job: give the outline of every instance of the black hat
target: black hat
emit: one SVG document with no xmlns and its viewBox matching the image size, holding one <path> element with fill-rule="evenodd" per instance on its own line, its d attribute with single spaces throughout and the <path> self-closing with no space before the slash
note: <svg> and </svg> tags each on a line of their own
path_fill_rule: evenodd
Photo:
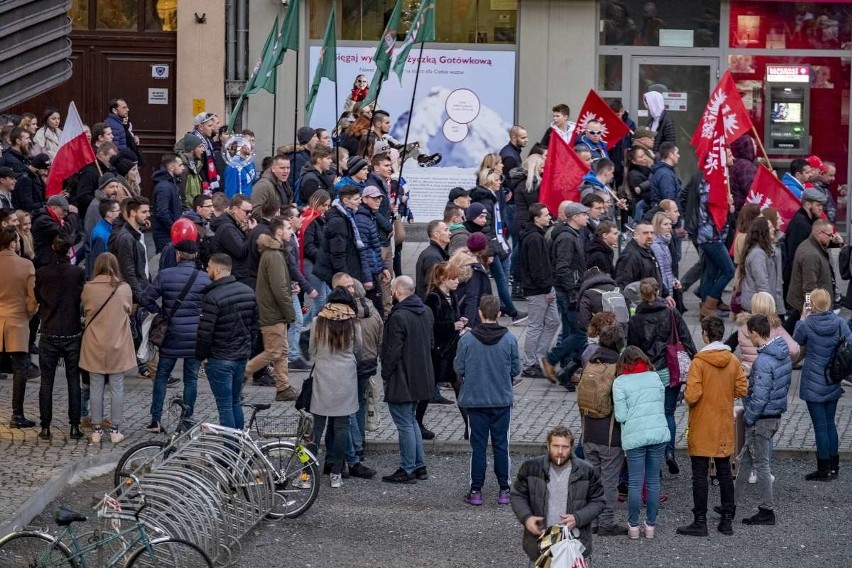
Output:
<svg viewBox="0 0 852 568">
<path fill-rule="evenodd" d="M 114 166 L 117 173 L 123 177 L 127 176 L 131 169 L 137 165 L 136 161 L 127 159 L 122 157 L 114 162 Z"/>
<path fill-rule="evenodd" d="M 309 127 L 305 126 L 298 129 L 297 134 L 297 139 L 299 144 L 304 145 L 308 143 L 316 135 L 316 131 Z"/>
<path fill-rule="evenodd" d="M 465 216 L 468 221 L 472 221 L 484 213 L 488 213 L 486 207 L 480 203 L 477 202 L 470 205 L 470 207 L 465 211 Z"/>
<path fill-rule="evenodd" d="M 203 140 L 198 136 L 192 133 L 187 133 L 184 137 L 182 141 L 183 148 L 185 153 L 190 153 L 203 144 Z"/>
<path fill-rule="evenodd" d="M 45 153 L 40 153 L 30 159 L 30 164 L 33 168 L 40 169 L 47 169 L 51 167 L 52 163 L 51 159 L 49 155 Z"/>
<path fill-rule="evenodd" d="M 18 178 L 19 174 L 9 167 L 5 166 L 0 166 L 0 178 Z"/>
<path fill-rule="evenodd" d="M 198 247 L 196 241 L 185 239 L 180 241 L 175 245 L 175 249 L 180 252 L 189 253 L 193 254 L 198 252 Z"/>
<path fill-rule="evenodd" d="M 449 201 L 451 202 L 460 197 L 469 197 L 471 192 L 470 190 L 467 190 L 461 187 L 455 187 L 450 190 L 449 195 Z"/>
</svg>

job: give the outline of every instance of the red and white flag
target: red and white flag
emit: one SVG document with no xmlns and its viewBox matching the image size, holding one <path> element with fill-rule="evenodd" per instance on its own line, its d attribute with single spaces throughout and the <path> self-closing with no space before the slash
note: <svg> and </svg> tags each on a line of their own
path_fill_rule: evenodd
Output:
<svg viewBox="0 0 852 568">
<path fill-rule="evenodd" d="M 757 171 L 753 179 L 746 202 L 758 204 L 761 210 L 768 207 L 776 209 L 785 223 L 789 223 L 792 218 L 800 207 L 800 202 L 787 186 L 783 183 L 768 169 L 763 165 L 758 165 Z"/>
<path fill-rule="evenodd" d="M 558 214 L 558 207 L 561 202 L 567 200 L 580 202 L 579 186 L 584 175 L 589 172 L 589 167 L 565 141 L 559 136 L 551 136 L 541 182 L 539 197 L 539 201 L 547 206 L 554 217 Z"/>
<path fill-rule="evenodd" d="M 69 106 L 63 131 L 60 140 L 60 146 L 54 158 L 46 183 L 46 196 L 50 197 L 61 192 L 63 182 L 95 159 L 94 151 L 83 129 L 83 125 L 73 100 Z"/>
<path fill-rule="evenodd" d="M 588 123 L 593 120 L 601 122 L 602 138 L 607 144 L 607 150 L 612 148 L 629 133 L 629 127 L 594 90 L 590 89 L 586 99 L 579 113 L 576 128 L 578 133 L 584 132 Z"/>
<path fill-rule="evenodd" d="M 705 181 L 709 183 L 708 211 L 718 230 L 722 230 L 727 220 L 729 209 L 729 192 L 725 129 L 722 121 L 716 121 L 714 135 L 709 150 L 703 160 L 703 170 Z"/>
<path fill-rule="evenodd" d="M 748 112 L 743 103 L 730 72 L 726 71 L 711 95 L 701 120 L 691 140 L 691 144 L 695 147 L 699 162 L 710 152 L 716 138 L 716 126 L 720 117 L 724 128 L 725 140 L 733 141 L 752 130 L 753 126 Z"/>
</svg>

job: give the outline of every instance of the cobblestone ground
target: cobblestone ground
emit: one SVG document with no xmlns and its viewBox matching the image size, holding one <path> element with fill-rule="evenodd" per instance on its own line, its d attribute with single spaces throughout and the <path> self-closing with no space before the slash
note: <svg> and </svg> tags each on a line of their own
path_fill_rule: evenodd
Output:
<svg viewBox="0 0 852 568">
<path fill-rule="evenodd" d="M 125 411 L 123 431 L 128 438 L 116 447 L 108 441 L 93 446 L 86 440 L 75 441 L 67 438 L 68 429 L 66 413 L 67 399 L 63 372 L 61 368 L 55 381 L 53 439 L 45 442 L 37 438 L 38 429 L 12 430 L 4 419 L 0 424 L 0 529 L 5 528 L 27 502 L 37 497 L 46 483 L 60 475 L 63 469 L 79 460 L 107 453 L 115 462 L 126 448 L 153 435 L 143 431 L 149 420 L 151 380 L 129 377 L 125 383 Z M 576 432 L 580 429 L 575 395 L 542 379 L 524 379 L 516 389 L 516 403 L 513 410 L 511 439 L 514 444 L 543 445 L 547 429 L 557 424 L 566 424 Z M 798 370 L 791 390 L 789 412 L 784 416 L 776 441 L 777 450 L 812 452 L 814 446 L 813 434 L 806 407 L 798 398 Z M 427 447 L 464 446 L 462 421 L 455 406 L 433 406 L 426 415 L 426 425 L 438 435 Z M 852 398 L 847 392 L 838 406 L 837 419 L 841 452 L 852 453 Z M 380 430 L 368 434 L 368 441 L 395 444 L 398 435 L 384 408 Z M 198 417 L 216 417 L 215 405 L 207 383 L 203 379 L 199 382 Z M 29 417 L 38 420 L 38 380 L 28 382 L 25 410 Z M 689 292 L 686 318 L 693 332 L 697 347 L 701 345 L 697 319 L 697 301 Z M 250 386 L 244 390 L 248 402 L 271 402 L 275 389 Z M 403 272 L 413 274 L 414 264 L 423 244 L 409 243 L 405 248 Z M 11 380 L 0 380 L 0 408 L 8 410 L 11 406 Z M 677 410 L 679 448 L 684 446 L 682 435 L 686 420 L 685 408 L 681 406 Z M 275 403 L 269 413 L 274 416 L 293 412 L 292 403 Z M 684 270 L 695 260 L 694 250 L 687 246 Z M 512 326 L 512 330 L 523 344 L 525 326 Z M 299 387 L 306 374 L 295 372 L 292 383 Z M 179 387 L 168 391 L 170 397 L 180 393 Z M 452 392 L 444 392 L 445 396 L 452 397 Z M 175 374 L 183 369 L 178 364 Z"/>
</svg>

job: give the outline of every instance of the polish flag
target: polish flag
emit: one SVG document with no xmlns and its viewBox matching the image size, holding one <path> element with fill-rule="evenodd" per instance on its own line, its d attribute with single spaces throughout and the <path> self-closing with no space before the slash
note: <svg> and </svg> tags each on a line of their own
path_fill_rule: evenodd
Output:
<svg viewBox="0 0 852 568">
<path fill-rule="evenodd" d="M 46 196 L 49 197 L 61 193 L 63 182 L 88 164 L 94 162 L 95 158 L 94 152 L 83 128 L 83 124 L 80 118 L 73 100 L 69 106 L 63 131 L 60 140 L 60 146 L 54 158 L 46 183 Z"/>
</svg>

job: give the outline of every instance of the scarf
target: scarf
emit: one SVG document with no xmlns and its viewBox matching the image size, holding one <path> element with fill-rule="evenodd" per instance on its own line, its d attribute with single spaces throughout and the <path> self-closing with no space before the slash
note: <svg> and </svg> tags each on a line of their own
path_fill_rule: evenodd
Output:
<svg viewBox="0 0 852 568">
<path fill-rule="evenodd" d="M 632 374 L 636 374 L 652 370 L 644 361 L 640 360 L 635 363 L 631 365 L 626 364 L 622 366 L 622 375 Z"/>
<path fill-rule="evenodd" d="M 359 102 L 365 99 L 368 92 L 368 88 L 358 89 L 354 87 L 351 91 L 350 97 L 353 102 Z"/>
<path fill-rule="evenodd" d="M 499 199 L 496 199 L 494 206 L 495 232 L 498 243 L 500 244 L 504 252 L 509 252 L 509 247 L 504 236 L 504 226 L 501 213 Z"/>
<path fill-rule="evenodd" d="M 357 225 L 355 221 L 353 212 L 348 208 L 338 203 L 333 206 L 344 215 L 348 220 L 353 230 L 355 238 L 355 243 L 358 250 L 363 250 L 365 246 L 363 242 Z"/>
<path fill-rule="evenodd" d="M 55 214 L 53 210 L 48 207 L 44 208 L 49 215 L 49 216 L 55 220 L 59 224 L 60 228 L 64 228 L 66 223 L 63 219 L 61 219 Z M 73 246 L 69 249 L 68 256 L 71 263 L 75 265 L 77 264 L 76 255 L 76 250 Z"/>
<path fill-rule="evenodd" d="M 354 311 L 349 305 L 338 303 L 326 303 L 319 314 L 319 317 L 335 321 L 343 321 L 355 318 L 356 315 Z"/>
<path fill-rule="evenodd" d="M 202 189 L 205 195 L 212 195 L 220 186 L 220 180 L 217 168 L 216 169 L 214 158 L 214 150 L 211 140 L 196 130 L 194 132 L 196 136 L 200 137 L 205 148 L 205 156 L 208 182 L 202 182 Z"/>
</svg>

